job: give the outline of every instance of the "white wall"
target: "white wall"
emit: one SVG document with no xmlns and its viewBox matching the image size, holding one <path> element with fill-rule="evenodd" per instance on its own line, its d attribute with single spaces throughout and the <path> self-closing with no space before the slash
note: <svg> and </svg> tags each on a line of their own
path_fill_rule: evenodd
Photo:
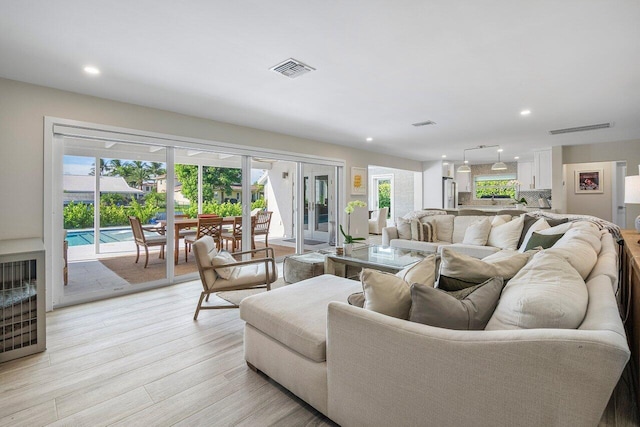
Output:
<svg viewBox="0 0 640 427">
<path fill-rule="evenodd" d="M 607 142 L 596 144 L 588 144 L 569 146 L 564 146 L 562 151 L 563 161 L 566 164 L 580 163 L 599 162 L 627 161 L 627 175 L 638 175 L 638 165 L 640 165 L 640 140 L 632 140 L 634 141 L 611 142 Z M 634 220 L 640 213 L 640 205 L 626 205 L 627 209 L 626 229 L 634 229 Z M 567 186 L 572 185 L 573 176 L 567 176 L 565 181 Z"/>
<path fill-rule="evenodd" d="M 612 208 L 612 162 L 591 162 L 588 163 L 565 164 L 565 176 L 566 183 L 565 187 L 566 213 L 573 214 L 582 214 L 591 215 L 609 221 L 613 221 Z M 575 193 L 574 182 L 574 176 L 576 171 L 602 169 L 603 173 L 600 184 L 604 193 Z"/>
<path fill-rule="evenodd" d="M 442 208 L 442 163 L 441 159 L 436 161 L 422 162 L 423 178 L 423 208 Z"/>
<path fill-rule="evenodd" d="M 43 237 L 43 208 L 44 117 L 49 116 L 114 126 L 236 144 L 246 146 L 261 147 L 291 152 L 344 159 L 348 171 L 351 166 L 366 167 L 371 164 L 417 171 L 421 170 L 420 162 L 271 132 L 225 123 L 119 102 L 4 79 L 0 79 L 0 195 L 3 201 L 0 205 L 0 239 Z M 346 201 L 353 198 L 347 192 Z M 366 201 L 366 196 L 356 198 Z"/>
</svg>

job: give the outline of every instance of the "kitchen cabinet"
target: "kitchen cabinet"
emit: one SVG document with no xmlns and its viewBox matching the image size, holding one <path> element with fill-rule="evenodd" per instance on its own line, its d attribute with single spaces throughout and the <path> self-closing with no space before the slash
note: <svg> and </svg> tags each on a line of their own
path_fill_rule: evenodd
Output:
<svg viewBox="0 0 640 427">
<path fill-rule="evenodd" d="M 536 189 L 552 189 L 552 156 L 551 149 L 542 150 L 534 151 L 533 173 L 534 187 Z"/>
<path fill-rule="evenodd" d="M 471 182 L 471 173 L 460 173 L 456 171 L 455 176 L 455 180 L 457 184 L 458 193 L 459 192 L 472 192 L 471 187 L 472 189 Z"/>
<path fill-rule="evenodd" d="M 534 189 L 533 172 L 533 162 L 517 162 L 517 180 L 521 183 L 520 188 L 521 191 L 528 191 Z"/>
</svg>

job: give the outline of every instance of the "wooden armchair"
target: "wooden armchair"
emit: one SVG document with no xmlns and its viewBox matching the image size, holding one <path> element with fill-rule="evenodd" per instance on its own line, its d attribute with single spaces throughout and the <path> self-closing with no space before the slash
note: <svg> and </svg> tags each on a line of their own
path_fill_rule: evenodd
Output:
<svg viewBox="0 0 640 427">
<path fill-rule="evenodd" d="M 238 305 L 230 304 L 211 306 L 202 306 L 203 300 L 208 302 L 210 294 L 226 290 L 233 290 L 266 287 L 267 291 L 271 290 L 271 285 L 278 277 L 276 265 L 274 258 L 274 252 L 272 248 L 263 248 L 255 250 L 234 253 L 230 255 L 239 255 L 265 251 L 265 257 L 242 261 L 219 263 L 224 257 L 220 256 L 221 252 L 217 249 L 215 240 L 210 236 L 204 236 L 193 243 L 193 248 L 203 288 L 194 316 L 195 321 L 201 309 L 218 309 L 237 308 Z M 215 271 L 221 268 L 233 268 L 226 280 Z"/>
<path fill-rule="evenodd" d="M 166 241 L 166 236 L 161 235 L 155 236 L 147 236 L 144 234 L 144 230 L 139 219 L 134 216 L 129 216 L 129 219 L 136 246 L 136 258 L 135 263 L 138 262 L 140 254 L 140 246 L 144 247 L 146 258 L 144 268 L 146 268 L 148 264 L 149 254 L 148 248 L 154 246 L 160 246 L 160 258 L 164 260 Z"/>
</svg>

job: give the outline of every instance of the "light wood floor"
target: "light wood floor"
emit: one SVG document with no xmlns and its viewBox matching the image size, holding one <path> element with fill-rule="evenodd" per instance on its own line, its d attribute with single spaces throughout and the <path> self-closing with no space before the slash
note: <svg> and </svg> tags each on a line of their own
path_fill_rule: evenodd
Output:
<svg viewBox="0 0 640 427">
<path fill-rule="evenodd" d="M 110 425 L 133 426 L 197 425 L 294 426 L 334 425 L 329 420 L 269 379 L 248 369 L 243 359 L 242 348 L 243 321 L 239 320 L 238 309 L 203 311 L 195 323 L 192 318 L 200 290 L 200 282 L 189 282 L 157 290 L 57 310 L 47 316 L 47 352 L 0 364 L 0 426 L 28 426 L 59 425 L 92 426 Z M 600 426 L 637 426 L 637 409 L 630 394 L 629 379 L 623 377 L 601 421 Z"/>
</svg>

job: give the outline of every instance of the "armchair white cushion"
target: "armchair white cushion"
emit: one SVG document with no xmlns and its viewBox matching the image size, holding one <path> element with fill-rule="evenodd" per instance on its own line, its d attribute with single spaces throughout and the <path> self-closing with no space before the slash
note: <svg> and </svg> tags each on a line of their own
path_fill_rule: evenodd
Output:
<svg viewBox="0 0 640 427">
<path fill-rule="evenodd" d="M 376 218 L 372 219 L 369 219 L 369 234 L 382 234 L 382 229 L 386 227 L 386 223 L 389 207 L 385 207 L 378 210 Z"/>
</svg>

